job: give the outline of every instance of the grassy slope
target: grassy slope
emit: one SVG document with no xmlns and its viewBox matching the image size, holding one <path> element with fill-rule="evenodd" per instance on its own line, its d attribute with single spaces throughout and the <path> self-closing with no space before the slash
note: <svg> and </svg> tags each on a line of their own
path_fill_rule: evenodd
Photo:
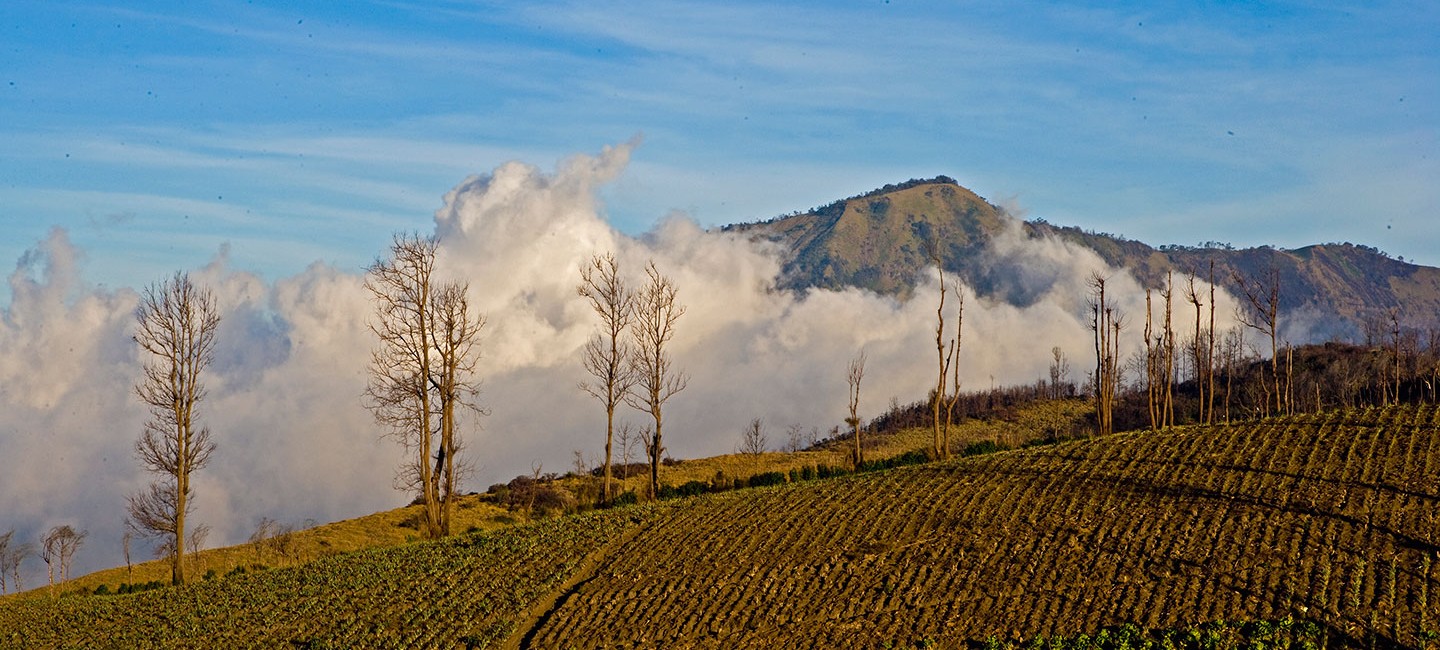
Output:
<svg viewBox="0 0 1440 650">
<path fill-rule="evenodd" d="M 41 647 L 71 643 L 213 645 L 223 630 L 225 645 L 275 646 L 291 642 L 448 647 L 510 635 L 510 644 L 532 647 L 679 646 L 870 647 L 932 639 L 951 646 L 965 639 L 1084 631 L 1128 621 L 1152 628 L 1227 618 L 1279 618 L 1291 613 L 1327 621 L 1334 639 L 1362 638 L 1366 629 L 1408 645 L 1440 619 L 1440 592 L 1426 560 L 1435 553 L 1440 447 L 1435 446 L 1438 412 L 1428 407 L 1307 416 L 1229 427 L 1132 434 L 834 480 L 747 491 L 547 521 L 438 543 L 419 543 L 329 558 L 309 565 L 125 597 L 33 599 L 0 607 L 0 644 L 29 643 Z"/>
</svg>

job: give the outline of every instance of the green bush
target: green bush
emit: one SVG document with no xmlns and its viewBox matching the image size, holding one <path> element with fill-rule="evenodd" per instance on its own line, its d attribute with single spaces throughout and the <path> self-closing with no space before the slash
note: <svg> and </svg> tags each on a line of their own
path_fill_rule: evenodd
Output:
<svg viewBox="0 0 1440 650">
<path fill-rule="evenodd" d="M 747 482 L 749 487 L 757 487 L 774 485 L 778 485 L 786 483 L 786 474 L 779 472 L 767 472 L 760 474 L 754 475 L 749 478 Z"/>
<path fill-rule="evenodd" d="M 108 595 L 111 593 L 109 588 L 107 584 L 98 585 L 94 591 L 94 595 Z"/>
<path fill-rule="evenodd" d="M 972 443 L 966 446 L 960 454 L 964 457 L 968 457 L 989 454 L 1008 450 L 1008 446 L 1000 445 L 993 441 L 989 440 L 985 440 Z"/>
<path fill-rule="evenodd" d="M 616 507 L 636 504 L 639 500 L 637 494 L 633 491 L 626 491 L 614 498 L 610 505 L 612 507 Z"/>
</svg>

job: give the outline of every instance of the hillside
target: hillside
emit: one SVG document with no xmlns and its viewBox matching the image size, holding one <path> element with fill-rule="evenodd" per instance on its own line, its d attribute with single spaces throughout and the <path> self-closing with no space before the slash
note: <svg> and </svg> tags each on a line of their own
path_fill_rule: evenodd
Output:
<svg viewBox="0 0 1440 650">
<path fill-rule="evenodd" d="M 965 641 L 1080 633 L 1129 622 L 1151 629 L 1226 619 L 1311 619 L 1330 644 L 1419 646 L 1440 619 L 1433 563 L 1440 523 L 1440 408 L 1394 407 L 1277 419 L 1240 425 L 1121 435 L 822 481 L 810 481 L 553 519 L 454 539 L 339 555 L 298 567 L 243 574 L 184 587 L 125 596 L 22 600 L 0 605 L 0 644 L 26 648 L 64 645 L 302 647 L 823 647 L 956 646 Z"/>
<path fill-rule="evenodd" d="M 806 212 L 760 222 L 727 226 L 724 230 L 777 241 L 789 252 L 778 283 L 785 289 L 860 287 L 905 298 L 924 268 L 934 265 L 926 251 L 930 242 L 937 242 L 948 272 L 956 274 L 979 293 L 1023 306 L 1034 293 L 1015 282 L 1026 262 L 992 255 L 992 242 L 1008 228 L 1018 228 L 1028 238 L 1054 237 L 1093 250 L 1112 267 L 1128 269 L 1146 286 L 1160 287 L 1168 270 L 1180 276 L 1192 271 L 1204 278 L 1213 259 L 1218 283 L 1233 288 L 1232 274 L 1258 279 L 1274 269 L 1281 277 L 1281 309 L 1301 330 L 1294 331 L 1296 343 L 1336 337 L 1362 341 L 1368 321 L 1382 320 L 1388 309 L 1399 308 L 1404 325 L 1422 330 L 1440 327 L 1440 269 L 1415 265 L 1394 259 L 1372 248 L 1350 244 L 1321 244 L 1293 250 L 1266 248 L 1234 249 L 1217 243 L 1209 247 L 1155 246 L 1111 235 L 1052 225 L 1041 220 L 1022 223 L 948 177 L 895 184 Z"/>
</svg>

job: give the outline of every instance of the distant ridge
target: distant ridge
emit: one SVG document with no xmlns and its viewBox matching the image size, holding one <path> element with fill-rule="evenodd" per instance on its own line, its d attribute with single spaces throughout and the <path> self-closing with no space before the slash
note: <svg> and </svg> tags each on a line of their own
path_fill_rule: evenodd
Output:
<svg viewBox="0 0 1440 650">
<path fill-rule="evenodd" d="M 1336 338 L 1360 342 L 1387 333 L 1390 310 L 1396 310 L 1404 327 L 1421 332 L 1440 331 L 1440 269 L 1399 261 L 1372 247 L 1347 243 L 1318 244 L 1289 251 L 1267 246 L 1238 249 L 1216 242 L 1197 247 L 1168 245 L 1159 247 L 1109 234 L 1050 224 L 1043 220 L 1021 222 L 951 178 L 940 176 L 892 184 L 811 210 L 762 221 L 725 226 L 722 230 L 778 242 L 788 251 L 777 286 L 785 290 L 856 287 L 907 299 L 925 268 L 932 264 L 926 249 L 933 241 L 947 268 L 982 295 L 1022 306 L 1035 300 L 1035 291 L 1012 282 L 1024 260 L 998 260 L 990 244 L 1007 229 L 1019 227 L 1028 238 L 1052 237 L 1091 249 L 1110 265 L 1130 271 L 1145 287 L 1161 287 L 1168 271 L 1182 277 L 1189 271 L 1204 279 L 1213 260 L 1216 266 L 1216 282 L 1236 293 L 1233 275 L 1259 279 L 1274 269 L 1281 278 L 1282 329 L 1295 344 Z"/>
</svg>

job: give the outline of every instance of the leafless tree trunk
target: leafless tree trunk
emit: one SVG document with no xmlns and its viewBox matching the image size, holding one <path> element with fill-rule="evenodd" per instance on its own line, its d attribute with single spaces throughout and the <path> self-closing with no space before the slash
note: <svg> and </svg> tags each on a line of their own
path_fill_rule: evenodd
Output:
<svg viewBox="0 0 1440 650">
<path fill-rule="evenodd" d="M 0 536 L 0 594 L 7 593 L 8 563 L 10 556 L 10 543 L 14 535 L 13 529 Z"/>
<path fill-rule="evenodd" d="M 1159 339 L 1153 338 L 1153 324 L 1152 291 L 1147 288 L 1146 293 L 1146 318 L 1144 334 L 1146 348 L 1145 355 L 1145 361 L 1147 402 L 1150 427 L 1152 431 L 1159 430 L 1160 412 L 1159 408 L 1160 372 L 1160 352 L 1163 348 L 1163 342 Z"/>
<path fill-rule="evenodd" d="M 133 576 L 133 567 L 131 551 L 131 543 L 133 539 L 133 531 L 127 526 L 126 530 L 122 536 L 122 550 L 127 569 L 127 579 Z"/>
<path fill-rule="evenodd" d="M 1172 273 L 1167 273 L 1166 287 L 1163 293 L 1165 300 L 1165 318 L 1163 326 L 1163 340 L 1162 344 L 1163 358 L 1163 370 L 1164 376 L 1162 386 L 1164 390 L 1162 413 L 1162 427 L 1167 429 L 1174 426 L 1174 392 L 1176 348 L 1176 338 L 1173 326 L 1173 299 L 1174 295 L 1173 278 Z"/>
<path fill-rule="evenodd" d="M 434 337 L 438 367 L 430 382 L 439 407 L 441 437 L 433 477 L 440 481 L 437 491 L 441 499 L 441 535 L 451 535 L 460 475 L 463 467 L 459 456 L 463 448 L 458 432 L 458 409 L 466 409 L 484 416 L 486 412 L 473 401 L 479 390 L 475 376 L 479 353 L 479 337 L 486 323 L 483 315 L 471 316 L 468 309 L 468 283 L 446 283 L 440 287 L 433 299 L 434 311 L 432 322 L 436 329 Z"/>
<path fill-rule="evenodd" d="M 639 440 L 636 436 L 631 424 L 626 422 L 621 425 L 619 432 L 616 435 L 620 450 L 622 463 L 622 474 L 620 478 L 621 481 L 628 479 L 628 473 L 634 446 Z"/>
<path fill-rule="evenodd" d="M 1195 324 L 1194 335 L 1190 352 L 1194 367 L 1194 376 L 1198 393 L 1198 423 L 1206 423 L 1209 417 L 1206 412 L 1209 365 L 1209 361 L 1205 353 L 1204 342 L 1204 333 L 1202 329 L 1202 309 L 1205 305 L 1196 282 L 1197 278 L 1193 272 L 1187 274 L 1186 300 L 1195 307 Z"/>
<path fill-rule="evenodd" d="M 441 500 L 430 462 L 435 453 L 433 396 L 429 383 L 435 369 L 432 315 L 434 288 L 432 279 L 437 243 L 435 239 L 397 233 L 393 239 L 389 258 L 376 260 L 367 270 L 365 285 L 376 302 L 376 319 L 369 324 L 380 344 L 372 353 L 365 403 L 379 424 L 386 427 L 411 455 L 398 476 L 397 487 L 419 489 L 424 509 L 424 531 L 427 537 L 437 538 L 442 535 Z"/>
<path fill-rule="evenodd" d="M 630 332 L 636 348 L 630 362 L 634 383 L 624 397 L 631 407 L 650 413 L 654 421 L 653 438 L 647 446 L 651 469 L 649 497 L 652 501 L 658 497 L 659 483 L 658 473 L 663 451 L 663 406 L 673 396 L 684 389 L 688 383 L 688 376 L 672 367 L 673 362 L 666 348 L 673 338 L 677 321 L 685 312 L 685 307 L 677 302 L 678 291 L 670 279 L 662 275 L 651 260 L 646 267 L 647 280 L 635 296 L 635 310 Z"/>
<path fill-rule="evenodd" d="M 618 265 L 613 255 L 608 253 L 603 256 L 596 256 L 581 271 L 581 283 L 577 289 L 578 294 L 588 300 L 601 321 L 601 331 L 588 340 L 583 353 L 583 366 L 596 382 L 581 383 L 580 388 L 603 403 L 606 410 L 607 426 L 605 444 L 603 499 L 607 504 L 613 499 L 612 484 L 612 445 L 614 437 L 614 413 L 633 383 L 629 365 L 630 350 L 624 335 L 631 324 L 635 299 L 620 277 Z"/>
<path fill-rule="evenodd" d="M 25 542 L 14 546 L 6 551 L 0 552 L 0 593 L 5 593 L 5 576 L 9 576 L 11 589 L 16 593 L 23 591 L 22 575 L 19 569 L 25 560 L 33 556 L 35 552 L 33 542 Z"/>
<path fill-rule="evenodd" d="M 764 454 L 767 449 L 768 441 L 764 431 L 763 421 L 759 418 L 753 418 L 742 431 L 742 442 L 739 451 L 744 454 L 756 456 Z"/>
<path fill-rule="evenodd" d="M 935 337 L 937 352 L 937 380 L 932 397 L 932 422 L 934 434 L 933 451 L 935 458 L 940 459 L 949 458 L 949 427 L 955 402 L 958 401 L 958 394 L 953 398 L 947 398 L 947 383 L 953 370 L 958 393 L 958 355 L 960 332 L 960 324 L 957 322 L 956 336 L 949 341 L 945 340 L 945 322 L 944 313 L 947 288 L 941 259 L 931 246 L 927 246 L 938 273 L 940 289 L 939 303 L 937 307 L 937 324 Z M 957 291 L 957 297 L 960 302 L 957 312 L 957 321 L 963 319 L 963 295 Z M 941 416 L 942 405 L 945 405 L 946 415 L 943 422 Z"/>
<path fill-rule="evenodd" d="M 376 318 L 369 326 L 380 342 L 372 354 L 365 402 L 378 423 L 386 427 L 411 455 L 399 473 L 397 486 L 419 492 L 423 506 L 424 533 L 432 539 L 449 534 L 460 475 L 464 466 L 460 461 L 463 444 L 458 431 L 459 410 L 466 409 L 485 414 L 473 401 L 479 386 L 474 378 L 479 354 L 479 339 L 485 323 L 484 317 L 470 315 L 466 282 L 441 282 L 433 277 L 437 244 L 436 239 L 398 233 L 393 239 L 389 257 L 375 261 L 367 270 L 365 285 L 376 304 Z"/>
<path fill-rule="evenodd" d="M 1069 363 L 1061 347 L 1055 345 L 1052 349 L 1053 360 L 1049 368 L 1049 375 L 1052 399 L 1059 399 L 1065 396 L 1065 386 L 1068 385 L 1070 368 Z"/>
<path fill-rule="evenodd" d="M 803 425 L 796 423 L 787 427 L 787 439 L 785 451 L 792 453 L 802 450 L 805 446 Z"/>
<path fill-rule="evenodd" d="M 1123 326 L 1123 316 L 1113 307 L 1108 304 L 1106 289 L 1108 278 L 1097 273 L 1088 280 L 1091 290 L 1090 305 L 1092 316 L 1091 330 L 1095 333 L 1096 367 L 1094 378 L 1097 422 L 1100 435 L 1106 435 L 1113 432 L 1113 404 L 1119 384 L 1118 342 Z"/>
<path fill-rule="evenodd" d="M 1393 371 L 1394 393 L 1394 401 L 1397 405 L 1401 403 L 1400 395 L 1402 380 L 1401 364 L 1402 354 L 1401 348 L 1402 330 L 1400 325 L 1398 308 L 1390 308 L 1387 313 L 1387 318 L 1390 322 L 1390 332 L 1392 340 Z"/>
<path fill-rule="evenodd" d="M 1253 281 L 1249 280 L 1237 271 L 1232 277 L 1249 305 L 1250 310 L 1237 310 L 1237 319 L 1244 325 L 1261 333 L 1270 339 L 1271 347 L 1271 372 L 1275 397 L 1274 408 L 1277 414 L 1285 411 L 1284 396 L 1281 387 L 1279 371 L 1278 318 L 1280 283 L 1280 275 L 1278 269 L 1272 267 L 1265 277 Z M 1267 400 L 1267 410 L 1271 406 Z"/>
<path fill-rule="evenodd" d="M 950 430 L 955 408 L 960 398 L 960 391 L 961 385 L 959 363 L 959 353 L 961 349 L 964 307 L 963 294 L 957 291 L 958 303 L 956 313 L 956 326 L 955 335 L 950 344 L 950 355 L 946 362 L 950 369 L 951 377 L 951 387 L 950 392 L 945 401 L 945 420 L 943 429 L 942 442 L 944 452 L 943 457 L 950 458 L 952 445 L 951 446 Z"/>
<path fill-rule="evenodd" d="M 62 582 L 68 580 L 69 567 L 74 554 L 83 544 L 84 539 L 89 534 L 85 531 L 75 531 L 69 524 L 51 528 L 43 538 L 41 556 L 42 560 L 46 562 L 50 588 L 53 594 L 57 573 Z"/>
<path fill-rule="evenodd" d="M 186 274 L 177 273 L 169 280 L 145 289 L 137 314 L 138 327 L 133 339 L 148 356 L 142 381 L 134 387 L 139 398 L 149 408 L 150 416 L 136 445 L 136 454 L 147 471 L 163 476 L 146 490 L 129 497 L 129 519 L 140 533 L 165 540 L 162 545 L 172 549 L 172 584 L 185 583 L 184 552 L 186 516 L 193 508 L 191 474 L 207 465 L 215 447 L 208 428 L 197 427 L 198 406 L 207 394 L 199 376 L 213 360 L 216 333 L 220 321 L 213 294 L 195 285 Z"/>
<path fill-rule="evenodd" d="M 846 421 L 852 428 L 854 447 L 853 457 L 855 469 L 859 470 L 864 462 L 858 411 L 861 383 L 863 379 L 866 356 L 863 350 L 849 363 L 847 370 L 848 398 L 849 416 Z"/>
<path fill-rule="evenodd" d="M 1209 263 L 1209 279 L 1210 289 L 1208 343 L 1206 358 L 1206 364 L 1208 380 L 1208 387 L 1206 392 L 1208 396 L 1206 424 L 1214 424 L 1216 382 L 1215 375 L 1216 332 L 1215 327 L 1216 291 L 1215 262 L 1212 258 Z"/>
<path fill-rule="evenodd" d="M 1245 345 L 1242 331 L 1236 328 L 1230 328 L 1222 344 L 1222 354 L 1224 358 L 1226 377 L 1226 392 L 1224 401 L 1225 415 L 1225 422 L 1228 426 L 1231 422 L 1231 402 L 1233 390 L 1233 381 L 1237 363 L 1241 358 Z"/>
</svg>

